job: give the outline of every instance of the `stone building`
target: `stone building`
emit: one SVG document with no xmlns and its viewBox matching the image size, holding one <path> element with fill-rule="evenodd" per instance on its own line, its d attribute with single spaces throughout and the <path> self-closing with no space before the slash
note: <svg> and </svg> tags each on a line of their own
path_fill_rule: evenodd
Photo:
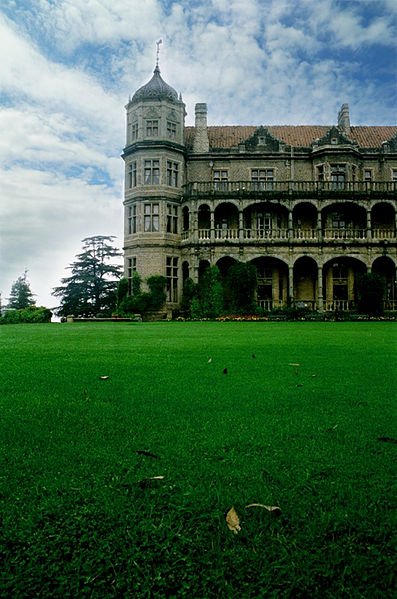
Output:
<svg viewBox="0 0 397 599">
<path fill-rule="evenodd" d="M 160 273 L 167 278 L 167 314 L 178 308 L 184 280 L 189 276 L 198 283 L 208 265 L 216 264 L 220 269 L 227 293 L 227 271 L 235 261 L 252 262 L 258 269 L 257 303 L 268 310 L 289 303 L 322 311 L 349 310 L 354 307 L 354 281 L 359 272 L 379 272 L 386 280 L 385 310 L 397 310 L 396 270 L 397 258 L 397 126 L 351 126 L 348 105 L 344 103 L 333 126 L 207 126 L 207 108 L 204 102 L 195 106 L 195 127 L 184 127 L 185 106 L 180 95 L 162 79 L 158 64 L 150 81 L 134 93 L 127 105 L 127 135 L 123 158 L 125 162 L 125 240 L 124 244 L 125 274 L 130 280 L 135 269 L 143 278 Z"/>
</svg>

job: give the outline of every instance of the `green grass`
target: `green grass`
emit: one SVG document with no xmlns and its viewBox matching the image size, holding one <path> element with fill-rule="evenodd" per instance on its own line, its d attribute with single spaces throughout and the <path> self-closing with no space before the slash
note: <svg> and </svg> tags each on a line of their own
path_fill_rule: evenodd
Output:
<svg viewBox="0 0 397 599">
<path fill-rule="evenodd" d="M 0 597 L 98 598 L 121 597 L 255 598 L 259 597 L 378 598 L 392 597 L 395 592 L 393 539 L 395 498 L 393 483 L 396 448 L 396 325 L 392 323 L 198 323 L 134 323 L 22 325 L 0 327 L 1 364 L 0 513 Z M 228 530 L 224 516 L 233 505 L 240 517 L 241 531 L 237 536 Z M 261 508 L 246 508 L 251 502 L 281 506 L 279 517 Z M 150 457 L 137 451 L 149 451 L 160 458 Z M 162 480 L 144 480 L 161 474 Z"/>
</svg>

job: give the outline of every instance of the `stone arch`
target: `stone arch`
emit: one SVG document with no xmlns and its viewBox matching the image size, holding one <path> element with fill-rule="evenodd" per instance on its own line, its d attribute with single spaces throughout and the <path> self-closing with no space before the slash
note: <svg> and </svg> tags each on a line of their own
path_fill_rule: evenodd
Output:
<svg viewBox="0 0 397 599">
<path fill-rule="evenodd" d="M 382 256 L 375 259 L 372 265 L 372 272 L 380 275 L 383 279 L 385 284 L 384 305 L 384 310 L 397 310 L 397 293 L 396 270 L 396 265 L 390 257 Z"/>
<path fill-rule="evenodd" d="M 239 233 L 239 211 L 236 205 L 231 202 L 222 202 L 215 208 L 214 215 L 215 239 L 238 239 Z"/>
<path fill-rule="evenodd" d="M 355 203 L 347 201 L 348 202 L 333 202 L 321 210 L 323 233 L 325 239 L 365 239 L 366 235 L 366 209 Z"/>
<path fill-rule="evenodd" d="M 223 288 L 224 298 L 224 305 L 227 306 L 229 305 L 231 297 L 230 285 L 228 277 L 228 272 L 231 266 L 238 261 L 230 256 L 223 256 L 217 260 L 216 265 L 219 269 Z"/>
<path fill-rule="evenodd" d="M 182 210 L 182 230 L 184 231 L 188 231 L 190 227 L 190 213 L 189 208 L 188 206 L 184 206 Z"/>
<path fill-rule="evenodd" d="M 359 259 L 347 256 L 334 257 L 324 263 L 323 270 L 325 309 L 329 311 L 342 310 L 340 311 L 350 310 L 354 307 L 355 299 L 355 280 L 358 274 L 363 274 L 367 271 L 367 267 L 365 263 Z"/>
<path fill-rule="evenodd" d="M 210 208 L 208 204 L 201 204 L 198 208 L 198 229 L 201 230 L 208 230 L 209 232 L 211 224 L 210 223 L 211 219 L 210 214 Z"/>
<path fill-rule="evenodd" d="M 306 307 L 314 310 L 318 308 L 318 266 L 316 262 L 312 257 L 306 256 L 302 256 L 295 261 L 293 269 L 294 304 L 298 307 Z"/>
<path fill-rule="evenodd" d="M 378 202 L 372 206 L 371 214 L 372 234 L 375 239 L 387 239 L 395 237 L 395 220 L 396 212 L 394 206 L 387 202 Z"/>
<path fill-rule="evenodd" d="M 191 276 L 190 275 L 189 263 L 186 261 L 183 262 L 182 263 L 182 280 L 183 284 L 185 283 L 186 279 L 187 279 Z"/>
<path fill-rule="evenodd" d="M 244 236 L 247 238 L 287 238 L 288 234 L 288 209 L 280 204 L 264 202 L 255 202 L 247 206 L 243 211 L 243 220 Z"/>
<path fill-rule="evenodd" d="M 313 239 L 317 237 L 317 232 L 318 210 L 316 205 L 308 201 L 301 201 L 303 202 L 296 203 L 292 211 L 294 236 L 296 238 L 309 239 Z"/>
<path fill-rule="evenodd" d="M 288 297 L 288 267 L 286 263 L 278 258 L 266 256 L 260 256 L 249 261 L 257 268 L 257 302 L 259 306 L 266 310 L 270 310 L 274 308 L 286 305 Z"/>
</svg>

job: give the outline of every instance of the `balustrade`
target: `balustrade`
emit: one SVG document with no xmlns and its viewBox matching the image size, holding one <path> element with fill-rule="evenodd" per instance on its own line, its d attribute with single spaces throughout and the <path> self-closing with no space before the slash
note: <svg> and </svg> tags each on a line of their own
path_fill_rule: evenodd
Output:
<svg viewBox="0 0 397 599">
<path fill-rule="evenodd" d="M 354 302 L 351 300 L 333 300 L 331 301 L 326 301 L 325 303 L 325 307 L 326 311 L 348 311 L 352 309 Z"/>
<path fill-rule="evenodd" d="M 324 239 L 366 239 L 366 229 L 324 229 L 323 233 L 324 235 Z"/>
<path fill-rule="evenodd" d="M 280 240 L 284 239 L 288 239 L 288 228 L 264 229 L 253 229 L 243 228 L 243 240 L 259 240 L 276 239 Z M 365 240 L 367 237 L 367 229 L 337 229 L 327 228 L 322 231 L 324 240 Z M 292 232 L 292 240 L 317 240 L 320 232 L 316 229 L 298 229 L 294 228 Z M 234 228 L 228 229 L 214 229 L 214 240 L 239 240 L 239 229 Z M 392 229 L 373 229 L 371 235 L 371 239 L 396 239 L 396 230 Z M 211 240 L 211 229 L 197 229 L 198 240 Z M 188 230 L 181 233 L 182 240 L 190 239 L 193 236 L 194 230 Z"/>
</svg>

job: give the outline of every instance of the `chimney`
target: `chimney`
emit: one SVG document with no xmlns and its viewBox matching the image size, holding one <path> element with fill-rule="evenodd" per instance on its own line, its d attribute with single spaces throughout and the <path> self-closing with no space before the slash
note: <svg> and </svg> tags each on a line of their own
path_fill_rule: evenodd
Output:
<svg viewBox="0 0 397 599">
<path fill-rule="evenodd" d="M 340 110 L 338 114 L 338 126 L 344 134 L 350 134 L 350 121 L 349 110 L 348 103 L 347 105 L 346 103 L 342 105 Z"/>
<path fill-rule="evenodd" d="M 206 103 L 197 103 L 195 106 L 195 133 L 193 143 L 193 153 L 205 153 L 209 151 L 209 142 L 207 128 L 207 107 Z"/>
</svg>

